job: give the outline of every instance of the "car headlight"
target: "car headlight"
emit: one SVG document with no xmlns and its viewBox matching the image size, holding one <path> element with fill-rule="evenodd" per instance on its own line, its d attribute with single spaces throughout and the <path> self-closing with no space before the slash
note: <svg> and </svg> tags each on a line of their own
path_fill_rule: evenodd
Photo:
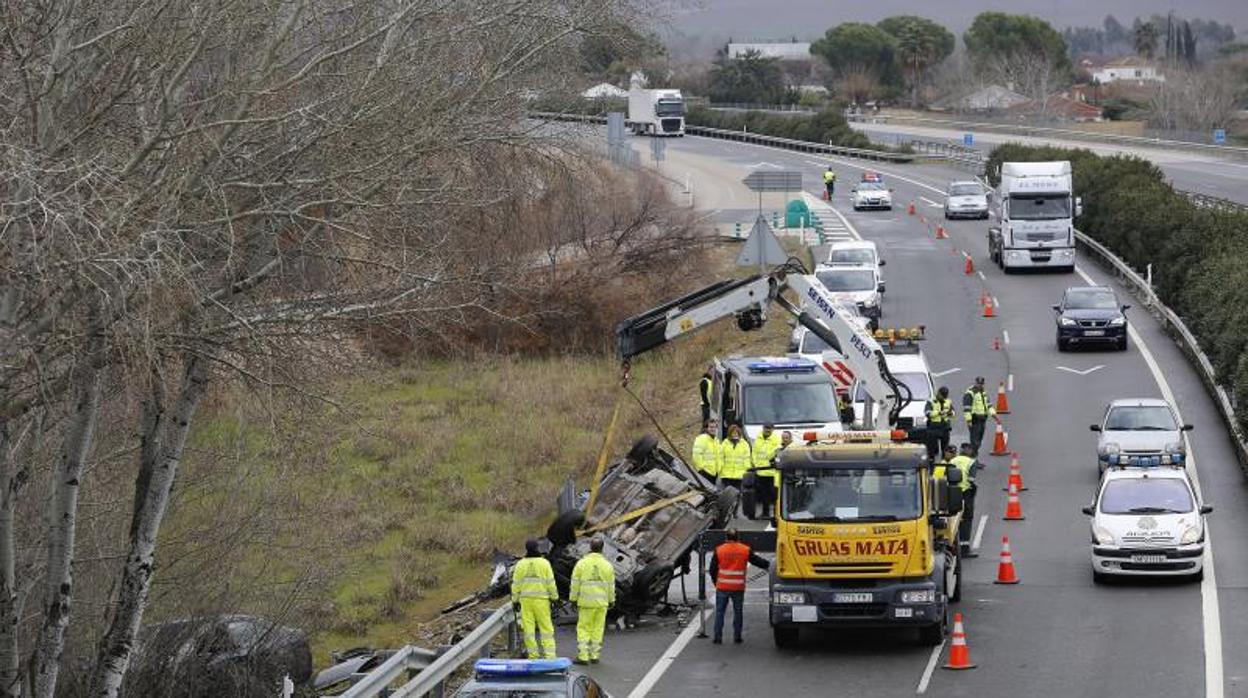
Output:
<svg viewBox="0 0 1248 698">
<path fill-rule="evenodd" d="M 1202 537 L 1202 531 L 1200 525 L 1193 525 L 1187 527 L 1183 532 L 1180 538 L 1180 544 L 1186 545 L 1195 543 L 1200 541 Z"/>
<path fill-rule="evenodd" d="M 1125 317 L 1120 317 L 1122 316 L 1111 319 L 1108 324 L 1112 327 L 1117 327 L 1125 325 Z"/>
<path fill-rule="evenodd" d="M 1077 321 L 1067 317 L 1059 317 L 1059 323 L 1061 326 L 1068 327 L 1077 326 Z"/>
<path fill-rule="evenodd" d="M 1108 529 L 1098 525 L 1094 525 L 1092 530 L 1096 543 L 1104 545 L 1112 544 L 1116 541 L 1113 535 Z"/>
<path fill-rule="evenodd" d="M 1168 454 L 1182 454 L 1186 452 L 1182 442 L 1177 441 L 1166 444 L 1164 452 Z"/>
<path fill-rule="evenodd" d="M 806 604 L 806 596 L 804 592 L 776 592 L 772 595 L 774 604 L 793 605 Z"/>
<path fill-rule="evenodd" d="M 935 590 L 923 590 L 903 591 L 901 595 L 901 602 L 904 604 L 915 604 L 934 603 L 935 599 Z"/>
<path fill-rule="evenodd" d="M 873 307 L 877 305 L 879 300 L 878 296 L 871 296 L 861 301 L 861 305 L 868 307 Z"/>
<path fill-rule="evenodd" d="M 1118 455 L 1121 451 L 1119 444 L 1111 442 L 1102 445 L 1099 452 L 1103 455 L 1112 457 Z"/>
</svg>

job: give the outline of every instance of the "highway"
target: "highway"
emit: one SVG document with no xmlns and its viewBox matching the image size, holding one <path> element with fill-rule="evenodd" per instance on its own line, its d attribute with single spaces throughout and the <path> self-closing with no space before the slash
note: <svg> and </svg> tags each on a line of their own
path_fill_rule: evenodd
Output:
<svg viewBox="0 0 1248 698">
<path fill-rule="evenodd" d="M 1017 135 L 987 131 L 975 131 L 973 135 L 975 147 L 986 152 L 1003 143 L 1015 143 L 1089 149 L 1101 155 L 1132 155 L 1150 160 L 1161 169 L 1177 189 L 1205 194 L 1248 204 L 1248 161 L 1229 159 L 1217 155 L 1177 149 L 1154 148 L 1077 140 L 1067 140 Z M 875 141 L 889 144 L 912 139 L 942 142 L 949 141 L 960 142 L 966 129 L 951 128 L 905 123 L 870 123 L 854 122 L 850 127 L 865 133 Z"/>
<path fill-rule="evenodd" d="M 1004 417 L 1011 450 L 1019 452 L 1028 491 L 1021 496 L 1026 521 L 1002 521 L 1008 459 L 984 455 L 977 508 L 981 558 L 966 562 L 963 601 L 954 607 L 964 615 L 974 671 L 950 672 L 937 668 L 948 648 L 922 648 L 909 633 L 848 630 L 804 638 L 800 650 L 776 650 L 766 619 L 766 578 L 761 573 L 748 594 L 745 644 L 716 646 L 695 636 L 696 628 L 672 619 L 607 634 L 604 664 L 590 669 L 614 695 L 627 696 L 792 696 L 822 694 L 887 696 L 1120 695 L 1248 696 L 1248 552 L 1238 536 L 1248 528 L 1248 494 L 1216 411 L 1193 370 L 1144 309 L 1132 309 L 1131 350 L 1056 352 L 1052 305 L 1067 286 L 1111 282 L 1109 275 L 1085 260 L 1074 274 L 1004 275 L 986 260 L 986 221 L 944 223 L 936 203 L 949 180 L 967 178 L 964 172 L 936 165 L 884 166 L 693 137 L 668 141 L 662 170 L 670 179 L 693 182 L 695 204 L 722 225 L 750 221 L 758 199 L 738 182 L 753 168 L 802 169 L 807 192 L 820 192 L 819 173 L 830 163 L 839 174 L 837 207 L 850 234 L 877 242 L 887 263 L 883 325 L 927 325 L 926 351 L 938 385 L 946 384 L 957 401 L 975 375 L 1012 383 L 1011 414 Z M 1206 502 L 1213 505 L 1205 582 L 1093 584 L 1089 560 L 1089 522 L 1079 509 L 1089 503 L 1098 480 L 1094 435 L 1088 429 L 1113 397 L 1169 397 L 1191 424 L 1189 454 Z M 898 205 L 892 212 L 852 212 L 847 201 L 848 186 L 866 169 L 882 170 Z M 1002 535 L 1009 535 L 1022 584 L 1013 587 L 993 585 Z M 919 217 L 906 215 L 905 205 L 913 200 L 928 225 L 945 224 L 952 238 L 938 241 Z M 984 319 L 978 300 L 985 291 L 998 300 L 1000 318 Z M 978 272 L 964 275 L 962 250 L 972 255 Z M 647 142 L 633 145 L 649 161 Z M 764 205 L 775 209 L 781 201 L 773 195 Z"/>
</svg>

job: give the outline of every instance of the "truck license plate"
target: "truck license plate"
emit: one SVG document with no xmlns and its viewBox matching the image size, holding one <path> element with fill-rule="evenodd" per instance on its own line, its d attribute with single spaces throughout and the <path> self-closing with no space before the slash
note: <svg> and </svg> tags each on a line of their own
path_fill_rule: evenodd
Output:
<svg viewBox="0 0 1248 698">
<path fill-rule="evenodd" d="M 873 594 L 869 593 L 838 593 L 834 595 L 834 603 L 871 603 L 873 600 Z"/>
<path fill-rule="evenodd" d="M 900 607 L 895 609 L 895 618 L 909 618 L 913 617 L 913 609 L 909 608 L 904 608 Z"/>
<path fill-rule="evenodd" d="M 792 606 L 792 618 L 793 622 L 817 622 L 818 618 L 817 609 L 815 606 L 807 605 Z"/>
<path fill-rule="evenodd" d="M 1104 336 L 1105 332 L 1104 330 L 1085 330 L 1084 333 L 1085 336 L 1093 337 L 1097 337 Z"/>
<path fill-rule="evenodd" d="M 1131 562 L 1136 563 L 1164 563 L 1167 557 L 1163 554 L 1137 554 L 1131 556 Z"/>
</svg>

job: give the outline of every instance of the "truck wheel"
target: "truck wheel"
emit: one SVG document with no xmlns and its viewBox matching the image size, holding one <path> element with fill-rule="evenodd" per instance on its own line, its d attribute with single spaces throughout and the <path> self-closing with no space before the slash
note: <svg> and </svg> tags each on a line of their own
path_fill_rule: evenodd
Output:
<svg viewBox="0 0 1248 698">
<path fill-rule="evenodd" d="M 631 593 L 634 599 L 640 602 L 657 602 L 665 598 L 673 576 L 673 566 L 660 561 L 652 561 L 634 575 L 631 586 Z"/>
<path fill-rule="evenodd" d="M 945 585 L 949 601 L 956 602 L 961 600 L 961 591 L 962 567 L 959 547 L 959 543 L 955 541 L 953 550 L 945 550 Z"/>
<path fill-rule="evenodd" d="M 799 628 L 795 627 L 777 625 L 773 627 L 773 637 L 776 647 L 782 649 L 788 649 L 796 647 L 799 644 L 800 634 Z"/>
<path fill-rule="evenodd" d="M 947 617 L 940 622 L 919 628 L 919 641 L 921 645 L 930 647 L 938 645 L 944 640 L 947 633 Z"/>
<path fill-rule="evenodd" d="M 585 514 L 579 510 L 569 510 L 559 515 L 548 527 L 546 537 L 555 547 L 571 545 L 576 539 L 576 529 L 580 528 L 585 522 Z"/>
<path fill-rule="evenodd" d="M 658 438 L 651 434 L 646 434 L 639 438 L 632 446 L 626 455 L 626 459 L 632 463 L 640 465 L 654 452 L 658 445 Z"/>
</svg>

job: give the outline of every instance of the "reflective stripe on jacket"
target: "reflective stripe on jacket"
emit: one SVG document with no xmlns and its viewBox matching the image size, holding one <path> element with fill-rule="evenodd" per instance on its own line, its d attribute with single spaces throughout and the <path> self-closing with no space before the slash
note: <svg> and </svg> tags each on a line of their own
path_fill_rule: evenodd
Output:
<svg viewBox="0 0 1248 698">
<path fill-rule="evenodd" d="M 972 389 L 968 389 L 963 397 L 963 408 L 966 421 L 969 422 L 974 418 L 984 418 L 995 416 L 996 412 L 995 407 L 989 403 L 985 393 L 977 392 Z"/>
<path fill-rule="evenodd" d="M 721 444 L 721 462 L 719 476 L 723 478 L 734 479 L 741 479 L 749 468 L 751 464 L 752 454 L 749 442 L 742 438 L 734 445 L 730 439 L 725 439 Z"/>
<path fill-rule="evenodd" d="M 938 398 L 934 398 L 928 402 L 926 413 L 927 419 L 930 424 L 942 424 L 947 423 L 953 414 L 953 408 L 952 401 L 947 399 L 942 400 Z"/>
<path fill-rule="evenodd" d="M 589 608 L 606 608 L 614 604 L 616 587 L 614 569 L 602 554 L 591 552 L 575 564 L 572 574 L 569 599 L 580 607 Z"/>
<path fill-rule="evenodd" d="M 526 557 L 517 562 L 513 570 L 513 576 L 511 586 L 511 594 L 513 602 L 525 599 L 547 599 L 555 602 L 558 598 L 558 593 L 552 567 L 547 559 L 539 557 Z"/>
<path fill-rule="evenodd" d="M 746 570 L 750 555 L 750 549 L 747 545 L 737 542 L 730 541 L 722 544 L 716 548 L 715 553 L 718 567 L 715 585 L 717 590 L 729 592 L 736 591 L 744 591 L 746 586 Z"/>
<path fill-rule="evenodd" d="M 692 458 L 695 468 L 713 478 L 719 476 L 722 462 L 721 451 L 721 445 L 718 439 L 710 435 L 703 433 L 695 438 L 692 451 Z"/>
</svg>

